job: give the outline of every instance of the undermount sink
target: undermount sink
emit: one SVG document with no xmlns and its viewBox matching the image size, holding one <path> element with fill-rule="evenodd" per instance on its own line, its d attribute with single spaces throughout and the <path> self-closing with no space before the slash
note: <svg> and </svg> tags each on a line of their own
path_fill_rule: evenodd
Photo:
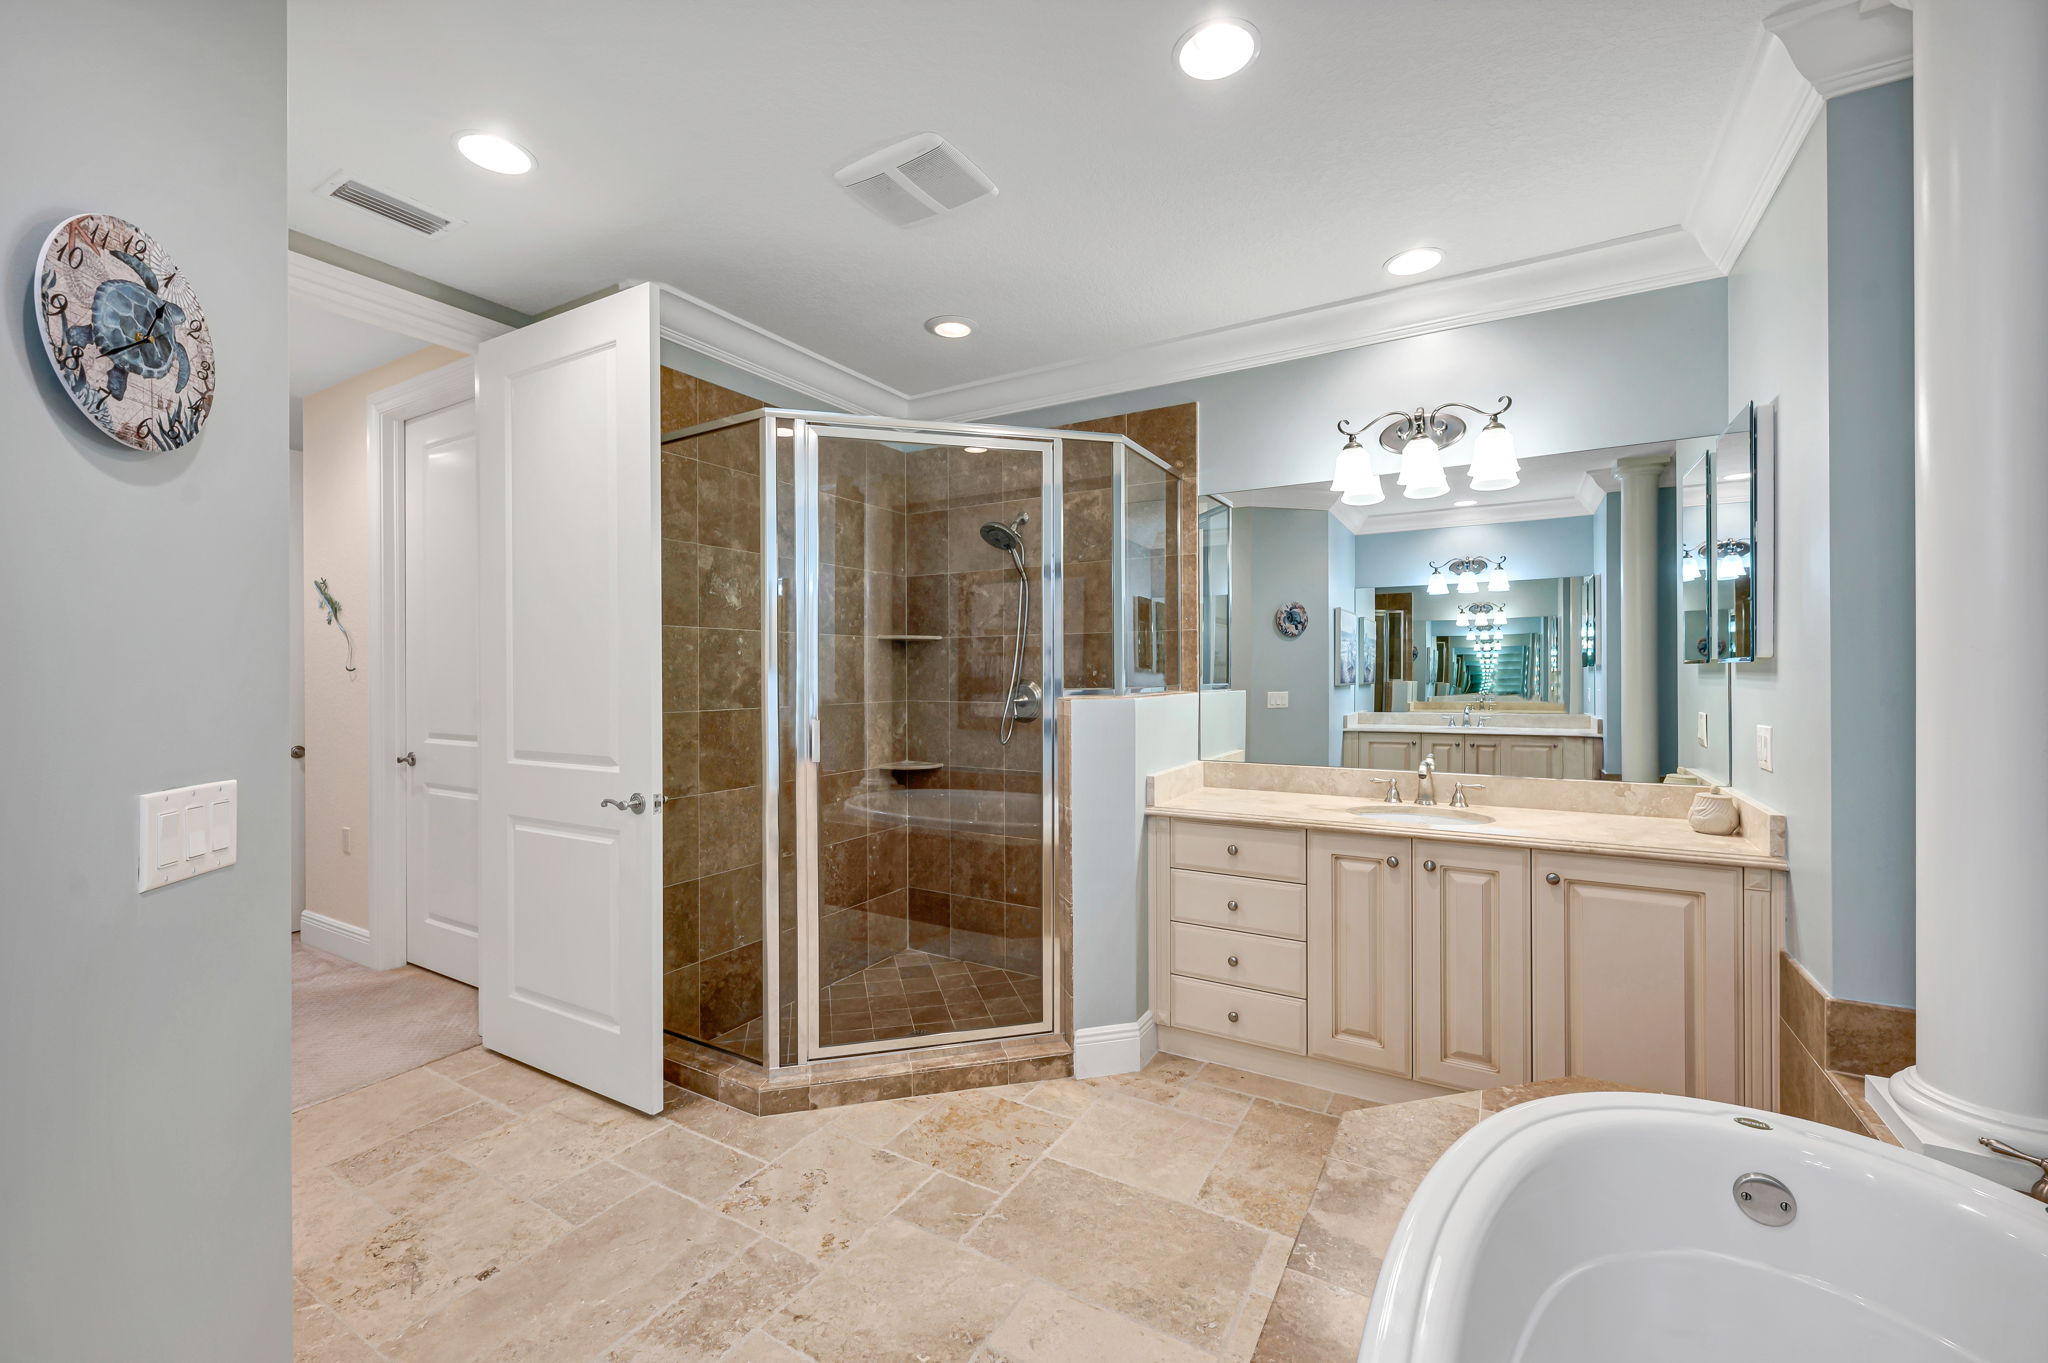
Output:
<svg viewBox="0 0 2048 1363">
<path fill-rule="evenodd" d="M 1362 818 L 1443 827 L 1486 824 L 1495 822 L 1492 816 L 1469 809 L 1444 806 L 1404 806 L 1381 803 L 1353 808 L 1346 813 Z"/>
</svg>

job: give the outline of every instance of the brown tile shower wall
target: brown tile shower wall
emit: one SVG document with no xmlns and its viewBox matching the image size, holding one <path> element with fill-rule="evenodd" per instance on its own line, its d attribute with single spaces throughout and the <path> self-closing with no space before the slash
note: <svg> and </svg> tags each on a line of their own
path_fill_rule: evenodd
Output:
<svg viewBox="0 0 2048 1363">
<path fill-rule="evenodd" d="M 1170 614 L 1164 634 L 1166 690 L 1195 689 L 1199 678 L 1199 576 L 1196 498 L 1199 435 L 1198 404 L 1188 403 L 1077 423 L 1066 429 L 1124 435 L 1164 460 L 1179 480 L 1175 529 L 1165 573 Z M 1109 592 L 1109 557 L 1118 547 L 1110 543 L 1111 523 L 1096 523 L 1110 511 L 1107 447 L 1076 452 L 1070 447 L 1066 466 L 1067 578 L 1065 633 L 1065 675 L 1068 688 L 1113 686 L 1112 630 L 1116 616 Z"/>
<path fill-rule="evenodd" d="M 664 791 L 674 798 L 664 809 L 664 1027 L 680 1035 L 710 1041 L 742 1028 L 760 1015 L 762 992 L 761 786 L 760 433 L 755 422 L 664 445 L 661 461 Z M 762 407 L 764 402 L 665 367 L 661 372 L 661 421 L 664 432 Z"/>
<path fill-rule="evenodd" d="M 944 792 L 950 819 L 940 827 L 912 825 L 907 832 L 908 946 L 955 959 L 1039 976 L 1044 970 L 1040 821 L 1042 729 L 1038 723 L 1019 723 L 1008 746 L 998 740 L 1013 658 L 1018 576 L 1010 559 L 979 536 L 983 522 L 1011 523 L 1024 514 L 1025 563 L 1034 580 L 1023 675 L 1039 676 L 1044 603 L 1036 598 L 1036 578 L 1042 564 L 1041 459 L 1035 452 L 911 450 L 905 463 L 905 632 L 937 639 L 904 644 L 908 759 L 941 764 L 939 770 L 906 774 L 903 784 L 913 792 Z"/>
</svg>

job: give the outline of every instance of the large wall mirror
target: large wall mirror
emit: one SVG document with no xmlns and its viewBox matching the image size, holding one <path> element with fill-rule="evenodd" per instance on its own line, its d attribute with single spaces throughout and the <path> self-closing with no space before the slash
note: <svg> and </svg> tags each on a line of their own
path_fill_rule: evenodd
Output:
<svg viewBox="0 0 2048 1363">
<path fill-rule="evenodd" d="M 1512 486 L 1480 489 L 1447 451 L 1448 494 L 1410 500 L 1389 476 L 1382 502 L 1350 506 L 1326 483 L 1216 491 L 1201 501 L 1203 592 L 1202 756 L 1217 760 L 1413 771 L 1427 757 L 1438 772 L 1542 778 L 1619 779 L 1622 696 L 1642 687 L 1658 710 L 1658 770 L 1670 779 L 1726 782 L 1729 771 L 1729 663 L 1768 652 L 1768 592 L 1760 592 L 1769 522 L 1756 511 L 1768 488 L 1768 449 L 1759 449 L 1757 413 L 1746 406 L 1724 434 L 1522 459 Z M 1651 676 L 1627 676 L 1619 647 L 1622 561 L 1620 459 L 1666 458 L 1658 499 L 1658 666 Z M 1686 564 L 1731 544 L 1722 568 Z M 1399 455 L 1373 454 L 1378 473 L 1399 474 Z"/>
</svg>

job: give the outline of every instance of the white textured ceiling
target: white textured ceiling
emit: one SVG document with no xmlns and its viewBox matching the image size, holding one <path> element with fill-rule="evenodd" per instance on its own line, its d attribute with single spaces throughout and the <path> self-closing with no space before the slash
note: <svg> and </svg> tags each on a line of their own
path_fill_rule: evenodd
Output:
<svg viewBox="0 0 2048 1363">
<path fill-rule="evenodd" d="M 1701 180 L 1759 29 L 1759 0 L 1235 0 L 1225 7 L 1260 28 L 1262 54 L 1237 78 L 1198 84 L 1172 67 L 1172 42 L 1215 7 L 1186 0 L 775 0 L 582 0 L 291 0 L 291 226 L 525 312 L 540 310 L 627 279 L 659 279 L 909 394 L 1158 345 L 1163 341 L 1398 288 L 1379 262 L 1417 242 L 1447 250 L 1446 277 L 1678 225 Z M 861 208 L 831 181 L 834 168 L 901 137 L 927 129 L 950 138 L 996 180 L 1001 194 L 915 228 L 894 228 Z M 443 238 L 425 239 L 312 192 L 339 170 L 467 221 Z M 508 180 L 462 162 L 450 139 L 470 127 L 503 130 L 535 151 L 537 170 Z M 936 313 L 966 313 L 981 325 L 969 342 L 941 343 L 920 328 Z"/>
</svg>

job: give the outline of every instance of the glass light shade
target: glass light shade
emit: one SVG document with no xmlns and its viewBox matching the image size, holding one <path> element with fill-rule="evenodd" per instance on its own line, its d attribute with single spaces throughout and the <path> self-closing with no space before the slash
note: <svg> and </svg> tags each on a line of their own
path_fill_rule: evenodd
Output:
<svg viewBox="0 0 2048 1363">
<path fill-rule="evenodd" d="M 1447 491 L 1442 467 L 1439 446 L 1427 434 L 1410 440 L 1403 447 L 1397 482 L 1413 496 L 1416 485 L 1444 484 Z"/>
<path fill-rule="evenodd" d="M 1343 491 L 1340 499 L 1344 505 L 1359 506 L 1378 504 L 1386 499 L 1380 475 L 1376 472 L 1368 470 L 1365 480 L 1357 486 Z"/>
<path fill-rule="evenodd" d="M 1519 482 L 1519 465 L 1514 453 L 1514 442 L 1510 432 L 1494 418 L 1476 436 L 1473 458 L 1468 469 L 1471 488 L 1480 491 L 1503 490 L 1515 487 Z"/>
<path fill-rule="evenodd" d="M 1716 577 L 1721 580 L 1737 579 L 1745 575 L 1746 567 L 1743 557 L 1736 555 L 1722 555 L 1717 562 Z"/>
<path fill-rule="evenodd" d="M 1511 586 L 1510 580 L 1506 571 L 1504 565 L 1496 565 L 1487 581 L 1487 589 L 1493 591 L 1508 591 Z"/>
<path fill-rule="evenodd" d="M 1354 440 L 1343 446 L 1336 458 L 1330 490 L 1340 494 L 1363 490 L 1368 479 L 1378 482 L 1372 468 L 1368 451 Z"/>
<path fill-rule="evenodd" d="M 1433 595 L 1443 595 L 1448 593 L 1448 582 L 1444 574 L 1439 570 L 1432 570 L 1426 584 L 1426 594 Z"/>
<path fill-rule="evenodd" d="M 1698 580 L 1701 576 L 1699 561 L 1690 555 L 1683 556 L 1681 568 L 1683 580 L 1689 582 Z"/>
<path fill-rule="evenodd" d="M 1473 594 L 1479 590 L 1479 581 L 1475 573 L 1468 572 L 1457 574 L 1456 583 L 1457 591 L 1464 594 Z"/>
</svg>

